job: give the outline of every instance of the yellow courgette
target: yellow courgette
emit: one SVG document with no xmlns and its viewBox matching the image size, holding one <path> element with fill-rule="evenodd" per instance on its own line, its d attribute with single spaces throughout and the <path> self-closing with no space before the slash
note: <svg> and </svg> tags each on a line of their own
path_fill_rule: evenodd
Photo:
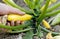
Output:
<svg viewBox="0 0 60 39">
<path fill-rule="evenodd" d="M 52 34 L 50 31 L 46 36 L 46 39 L 53 39 Z"/>
<path fill-rule="evenodd" d="M 8 18 L 7 16 L 8 21 L 19 21 L 17 20 L 24 21 L 29 20 L 33 17 L 30 15 L 26 14 L 22 16 L 14 14 L 10 14 L 9 16 L 8 14 Z"/>
<path fill-rule="evenodd" d="M 51 27 L 47 21 L 43 20 L 43 25 L 48 29 L 52 28 Z"/>
</svg>

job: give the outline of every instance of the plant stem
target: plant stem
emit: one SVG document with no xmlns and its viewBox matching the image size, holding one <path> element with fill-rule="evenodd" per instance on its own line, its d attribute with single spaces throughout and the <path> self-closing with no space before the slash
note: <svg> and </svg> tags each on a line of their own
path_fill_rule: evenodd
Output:
<svg viewBox="0 0 60 39">
<path fill-rule="evenodd" d="M 25 26 L 25 24 L 17 26 L 8 26 L 1 24 L 0 23 L 0 28 L 5 28 L 10 30 L 14 30 L 26 27 L 29 25 L 27 23 Z"/>
<path fill-rule="evenodd" d="M 52 34 L 55 35 L 60 35 L 60 33 L 56 32 L 53 32 L 52 31 L 48 30 L 47 29 L 42 27 L 43 26 L 40 26 L 42 30 L 48 33 L 49 32 L 52 32 Z"/>
<path fill-rule="evenodd" d="M 40 24 L 40 21 L 41 23 L 44 18 L 48 7 L 49 3 L 50 0 L 47 0 L 46 3 L 45 7 L 41 14 L 40 15 L 37 20 L 38 20 L 38 24 Z"/>
<path fill-rule="evenodd" d="M 59 13 L 60 13 L 60 10 L 59 10 L 49 13 L 46 14 L 46 17 L 48 17 L 56 15 Z"/>
<path fill-rule="evenodd" d="M 12 31 L 8 31 L 6 32 L 13 33 L 18 33 L 28 31 L 34 29 L 32 28 L 28 28 L 23 30 Z"/>
<path fill-rule="evenodd" d="M 47 12 L 50 12 L 59 7 L 60 7 L 60 3 L 58 3 L 56 4 L 50 8 L 47 9 Z"/>
</svg>

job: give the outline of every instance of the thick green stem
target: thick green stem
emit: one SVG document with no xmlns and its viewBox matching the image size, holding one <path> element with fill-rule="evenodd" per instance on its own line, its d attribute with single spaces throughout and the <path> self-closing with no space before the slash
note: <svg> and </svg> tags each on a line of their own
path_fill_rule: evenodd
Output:
<svg viewBox="0 0 60 39">
<path fill-rule="evenodd" d="M 17 26 L 9 26 L 1 24 L 0 23 L 0 28 L 5 28 L 10 30 L 14 30 L 23 28 L 28 26 L 28 24 L 25 24 Z"/>
<path fill-rule="evenodd" d="M 18 33 L 28 31 L 34 29 L 32 28 L 28 28 L 23 30 L 12 31 L 8 31 L 6 32 L 13 33 Z"/>
<path fill-rule="evenodd" d="M 53 31 L 47 30 L 47 29 L 42 27 L 41 25 L 40 28 L 44 31 L 48 33 L 50 32 L 54 35 L 60 35 L 60 33 L 56 32 L 51 32 Z"/>
<path fill-rule="evenodd" d="M 46 14 L 46 17 L 48 17 L 56 15 L 59 13 L 60 13 L 60 10 L 59 10 L 49 13 Z"/>
<path fill-rule="evenodd" d="M 44 18 L 48 7 L 49 3 L 50 0 L 47 0 L 46 3 L 45 7 L 41 14 L 40 15 L 37 20 L 38 20 L 38 24 L 40 24 L 40 21 L 41 23 Z"/>
<path fill-rule="evenodd" d="M 60 3 L 58 3 L 56 4 L 50 8 L 47 9 L 47 12 L 50 12 L 59 7 L 60 7 Z"/>
</svg>

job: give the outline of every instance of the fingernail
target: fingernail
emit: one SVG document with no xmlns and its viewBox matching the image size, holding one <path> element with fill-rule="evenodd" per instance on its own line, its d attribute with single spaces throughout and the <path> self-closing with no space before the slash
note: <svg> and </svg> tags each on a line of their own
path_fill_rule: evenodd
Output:
<svg viewBox="0 0 60 39">
<path fill-rule="evenodd" d="M 14 26 L 14 21 L 11 21 L 11 26 Z"/>
</svg>

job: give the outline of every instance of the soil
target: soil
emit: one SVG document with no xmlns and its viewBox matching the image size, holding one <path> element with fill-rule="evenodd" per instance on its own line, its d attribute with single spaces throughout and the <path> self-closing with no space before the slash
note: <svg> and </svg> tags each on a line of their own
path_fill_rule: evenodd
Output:
<svg viewBox="0 0 60 39">
<path fill-rule="evenodd" d="M 21 32 L 20 34 L 9 34 L 9 33 L 2 33 L 2 32 L 0 32 L 0 39 L 22 39 L 21 35 L 22 36 Z M 18 1 L 17 0 L 14 0 L 16 2 L 16 4 L 20 5 L 22 7 L 26 9 L 30 9 L 25 5 L 25 3 L 23 2 L 23 0 L 18 0 Z M 60 25 L 56 25 L 56 26 L 55 25 L 53 29 L 55 29 L 56 32 L 60 32 Z M 34 39 L 39 39 L 37 36 L 34 37 Z M 45 35 L 44 36 L 43 38 L 40 39 L 45 39 Z M 60 2 L 60 0 L 58 0 L 57 2 Z M 0 2 L 2 2 L 2 0 L 0 0 Z M 52 6 L 53 4 L 51 5 Z M 54 3 L 54 4 L 56 4 Z M 44 33 L 45 34 L 45 33 Z"/>
</svg>

